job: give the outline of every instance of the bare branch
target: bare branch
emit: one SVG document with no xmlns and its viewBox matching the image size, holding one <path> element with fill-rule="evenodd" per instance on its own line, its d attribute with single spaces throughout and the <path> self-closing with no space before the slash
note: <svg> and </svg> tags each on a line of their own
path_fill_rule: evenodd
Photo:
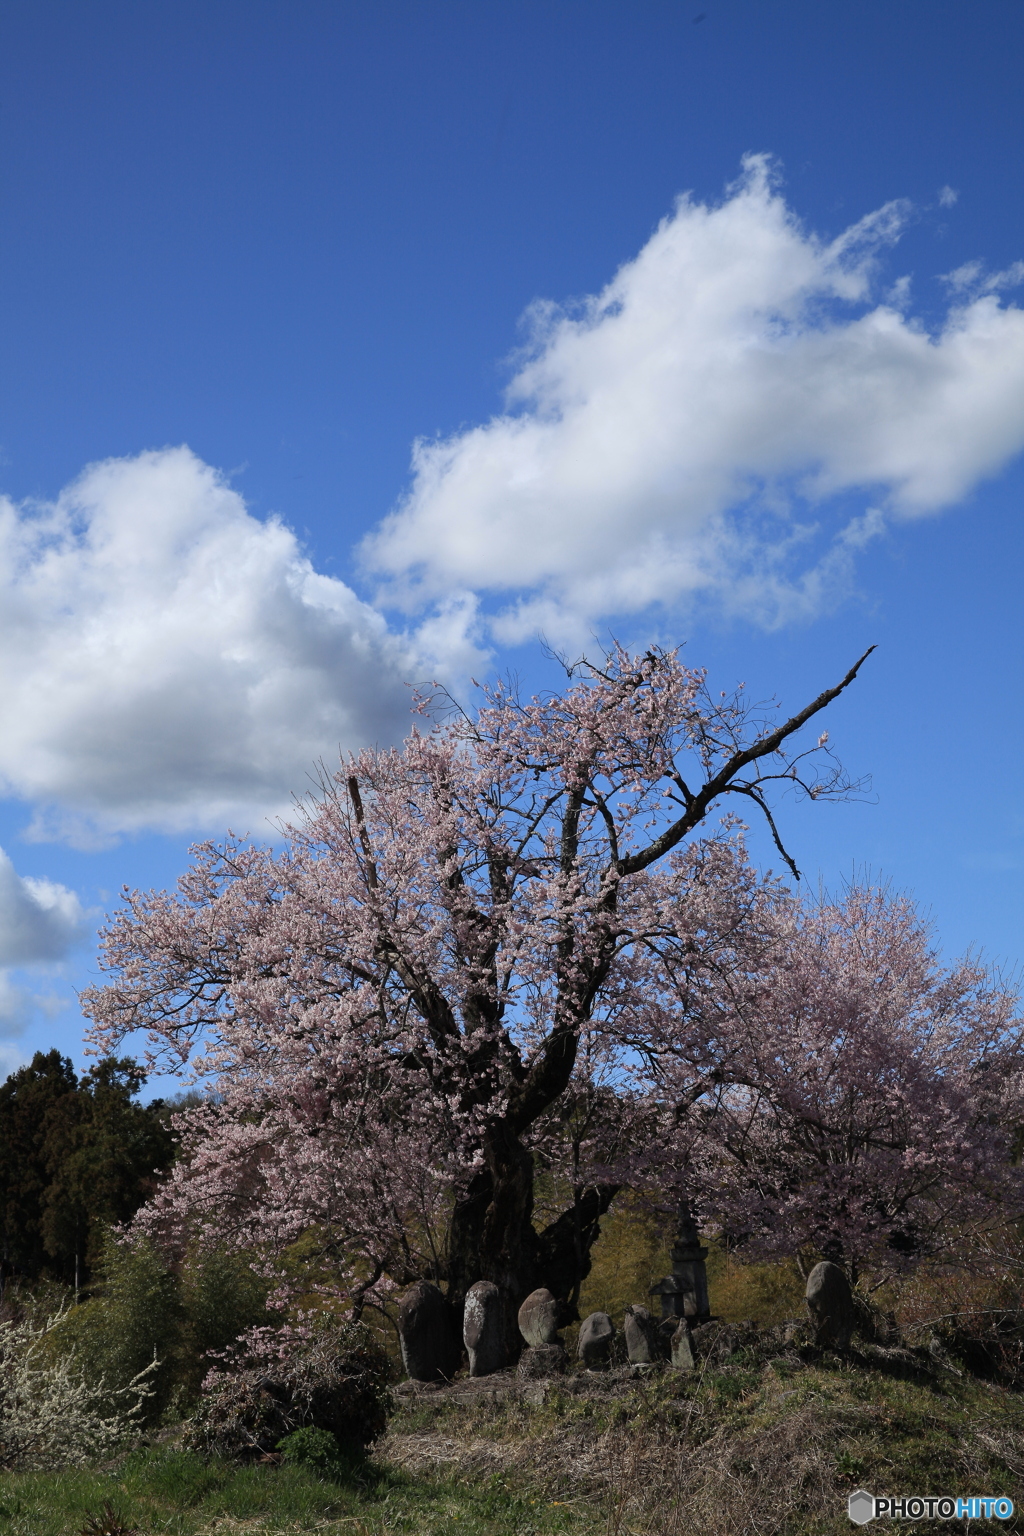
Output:
<svg viewBox="0 0 1024 1536">
<path fill-rule="evenodd" d="M 826 690 L 801 711 L 768 735 L 732 755 L 720 771 L 695 794 L 686 812 L 645 848 L 632 855 L 618 861 L 617 872 L 623 877 L 644 869 L 664 856 L 703 821 L 715 800 L 730 787 L 732 781 L 741 770 L 749 764 L 776 753 L 784 742 L 837 697 L 854 679 L 863 663 L 876 647 L 871 646 L 835 687 Z"/>
</svg>

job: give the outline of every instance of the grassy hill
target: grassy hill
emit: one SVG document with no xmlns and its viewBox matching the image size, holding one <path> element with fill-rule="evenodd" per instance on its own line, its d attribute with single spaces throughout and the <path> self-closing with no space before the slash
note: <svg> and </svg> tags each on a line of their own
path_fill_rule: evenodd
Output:
<svg viewBox="0 0 1024 1536">
<path fill-rule="evenodd" d="M 1019 1394 L 963 1374 L 922 1350 L 861 1346 L 845 1356 L 816 1350 L 797 1337 L 787 1344 L 780 1329 L 734 1329 L 691 1377 L 658 1371 L 638 1380 L 625 1367 L 519 1388 L 510 1375 L 402 1392 L 389 1435 L 369 1461 L 334 1479 L 321 1480 L 308 1468 L 267 1465 L 241 1469 L 200 1460 L 167 1440 L 103 1468 L 48 1474 L 7 1474 L 0 1489 L 0 1536 L 72 1536 L 109 1501 L 128 1529 L 174 1536 L 311 1531 L 359 1536 L 455 1536 L 545 1536 L 548 1532 L 659 1536 L 823 1536 L 853 1530 L 845 1512 L 848 1492 L 861 1485 L 878 1494 L 1005 1494 L 1019 1501 L 1024 1484 L 1024 1400 Z M 949 1522 L 921 1521 L 916 1531 L 950 1530 Z M 1023 1530 L 1016 1516 L 985 1529 Z M 899 1528 L 880 1521 L 871 1531 Z"/>
</svg>

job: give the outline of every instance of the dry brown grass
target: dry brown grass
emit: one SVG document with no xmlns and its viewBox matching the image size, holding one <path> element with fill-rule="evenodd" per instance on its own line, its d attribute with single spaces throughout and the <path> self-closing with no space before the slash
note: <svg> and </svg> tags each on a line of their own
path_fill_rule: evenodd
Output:
<svg viewBox="0 0 1024 1536">
<path fill-rule="evenodd" d="M 549 1384 L 544 1402 L 525 1402 L 512 1386 L 474 1398 L 457 1387 L 405 1403 L 382 1450 L 392 1464 L 418 1476 L 532 1487 L 548 1501 L 581 1502 L 602 1511 L 601 1536 L 822 1536 L 849 1532 L 846 1496 L 861 1483 L 877 1493 L 1018 1493 L 1024 1469 L 1024 1404 L 1017 1394 L 952 1373 L 921 1352 L 865 1347 L 844 1358 L 801 1346 L 779 1347 L 777 1335 L 760 1346 L 750 1336 L 728 1360 L 710 1361 L 692 1378 L 665 1373 L 634 1383 L 625 1371 Z M 1013 1520 L 1000 1529 L 1023 1529 Z"/>
</svg>

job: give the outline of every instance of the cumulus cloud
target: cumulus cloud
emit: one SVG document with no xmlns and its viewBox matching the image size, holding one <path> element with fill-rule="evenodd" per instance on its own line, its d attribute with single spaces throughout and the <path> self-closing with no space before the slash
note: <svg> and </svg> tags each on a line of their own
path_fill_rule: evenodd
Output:
<svg viewBox="0 0 1024 1536">
<path fill-rule="evenodd" d="M 18 966 L 62 960 L 83 934 L 86 915 L 76 894 L 64 886 L 47 880 L 19 876 L 6 852 L 0 847 L 0 966 Z"/>
<path fill-rule="evenodd" d="M 0 967 L 0 1080 L 22 1063 L 24 1056 L 13 1042 L 24 1032 L 36 1013 L 35 999 L 30 989 L 19 984 L 8 969 Z"/>
<path fill-rule="evenodd" d="M 40 993 L 37 988 L 24 985 L 23 971 L 52 971 L 86 935 L 87 915 L 74 892 L 49 880 L 19 876 L 7 854 L 0 848 L 0 1079 L 16 1068 L 25 1057 L 13 1042 L 40 1011 L 52 1013 L 62 1006 L 62 1000 Z"/>
<path fill-rule="evenodd" d="M 306 788 L 312 765 L 342 749 L 401 739 L 409 724 L 409 683 L 439 675 L 454 680 L 483 660 L 473 640 L 522 641 L 540 630 L 570 644 L 605 619 L 707 601 L 767 624 L 812 617 L 848 587 L 860 552 L 893 518 L 925 516 L 960 500 L 1024 446 L 1024 315 L 1004 294 L 1024 273 L 1020 262 L 991 276 L 976 262 L 947 275 L 948 313 L 930 332 L 913 315 L 909 280 L 880 283 L 880 253 L 897 241 L 910 209 L 890 203 L 828 242 L 802 227 L 774 185 L 769 161 L 756 155 L 718 206 L 684 198 L 602 292 L 568 308 L 536 304 L 502 415 L 445 439 L 415 445 L 410 492 L 362 546 L 366 565 L 383 577 L 383 600 L 418 615 L 415 633 L 399 634 L 345 583 L 317 572 L 283 523 L 253 518 L 229 481 L 182 446 L 91 466 L 53 502 L 17 505 L 0 497 L 0 790 L 34 804 L 34 834 L 83 842 L 137 829 L 258 831 Z"/>
<path fill-rule="evenodd" d="M 315 572 L 290 530 L 276 520 L 257 521 L 225 478 L 183 447 L 93 465 L 53 503 L 20 505 L 0 499 L 0 785 L 37 805 L 36 833 L 79 839 L 138 828 L 260 830 L 264 817 L 286 811 L 318 758 L 333 759 L 339 749 L 400 739 L 408 727 L 409 683 L 421 680 L 430 658 L 390 631 L 384 619 L 340 581 Z M 457 646 L 462 622 L 458 603 L 434 620 L 437 639 Z"/>
<path fill-rule="evenodd" d="M 917 517 L 954 504 L 1024 447 L 1024 313 L 996 297 L 1001 280 L 955 295 L 941 326 L 931 333 L 908 313 L 909 286 L 900 282 L 880 301 L 873 294 L 879 253 L 897 240 L 910 210 L 891 203 L 827 242 L 804 229 L 779 194 L 766 157 L 748 157 L 742 178 L 717 207 L 682 197 L 636 258 L 623 266 L 603 292 L 567 310 L 550 304 L 533 307 L 531 343 L 519 358 L 503 415 L 442 440 L 416 443 L 410 493 L 362 547 L 367 567 L 384 576 L 387 598 L 412 610 L 455 592 L 490 594 L 498 639 L 521 640 L 537 630 L 574 637 L 599 619 L 704 596 L 766 622 L 816 611 L 847 581 L 856 548 L 889 517 Z M 835 530 L 828 550 L 802 559 L 832 498 L 860 493 L 874 512 Z"/>
</svg>

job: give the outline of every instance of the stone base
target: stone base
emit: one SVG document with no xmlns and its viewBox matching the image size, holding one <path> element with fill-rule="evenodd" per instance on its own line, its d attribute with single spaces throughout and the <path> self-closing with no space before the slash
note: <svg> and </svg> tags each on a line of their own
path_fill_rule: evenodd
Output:
<svg viewBox="0 0 1024 1536">
<path fill-rule="evenodd" d="M 565 1373 L 567 1362 L 567 1356 L 564 1347 L 560 1343 L 528 1347 L 520 1357 L 517 1372 L 518 1380 L 536 1380 Z"/>
</svg>

